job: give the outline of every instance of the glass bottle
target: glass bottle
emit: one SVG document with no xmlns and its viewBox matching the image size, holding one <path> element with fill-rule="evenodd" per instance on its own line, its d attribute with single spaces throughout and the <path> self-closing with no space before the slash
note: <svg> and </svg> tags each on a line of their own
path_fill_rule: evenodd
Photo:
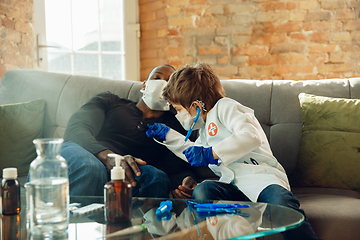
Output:
<svg viewBox="0 0 360 240">
<path fill-rule="evenodd" d="M 125 174 L 123 169 L 120 165 L 120 160 L 122 156 L 115 154 L 108 154 L 109 157 L 115 157 L 115 166 L 111 171 L 111 181 L 105 184 L 104 188 L 104 192 L 105 218 L 108 222 L 117 223 L 129 221 L 131 220 L 131 216 L 132 190 L 131 184 L 125 181 Z"/>
<path fill-rule="evenodd" d="M 21 240 L 20 221 L 20 214 L 16 214 L 18 215 L 11 215 L 7 216 L 5 215 L 0 218 L 1 226 L 2 229 L 1 234 L 1 239 L 12 240 Z"/>
<path fill-rule="evenodd" d="M 37 236 L 48 237 L 60 235 L 66 235 L 69 222 L 69 192 L 68 165 L 64 158 L 60 156 L 60 152 L 63 141 L 61 138 L 55 139 L 46 138 L 44 139 L 36 139 L 32 142 L 35 144 L 37 154 L 37 158 L 30 164 L 29 177 L 29 181 L 27 184 L 27 189 L 29 196 L 29 228 L 31 236 Z"/>
<path fill-rule="evenodd" d="M 2 214 L 5 215 L 11 215 L 18 214 L 20 211 L 20 186 L 17 180 L 17 168 L 6 168 L 4 169 L 3 170 L 3 178 L 1 186 L 1 194 Z"/>
</svg>

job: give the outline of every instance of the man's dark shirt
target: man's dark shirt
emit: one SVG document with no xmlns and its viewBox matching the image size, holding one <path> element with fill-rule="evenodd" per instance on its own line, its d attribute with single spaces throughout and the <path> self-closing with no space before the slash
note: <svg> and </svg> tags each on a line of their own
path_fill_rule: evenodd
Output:
<svg viewBox="0 0 360 240">
<path fill-rule="evenodd" d="M 120 98 L 116 95 L 109 92 L 103 92 L 93 97 L 75 113 L 70 117 L 65 133 L 64 140 L 75 142 L 96 156 L 100 152 L 107 149 L 121 155 L 126 155 L 128 154 L 146 161 L 148 165 L 154 166 L 168 174 L 171 181 L 173 189 L 180 185 L 183 178 L 187 176 L 191 176 L 197 181 L 191 165 L 179 158 L 164 146 L 157 143 L 152 139 L 148 138 L 145 133 L 148 128 L 146 124 L 163 123 L 183 134 L 187 134 L 175 117 L 173 112 L 169 111 L 165 112 L 160 118 L 143 118 L 143 112 L 136 107 L 136 103 L 129 100 Z M 193 141 L 195 136 L 191 136 Z"/>
</svg>

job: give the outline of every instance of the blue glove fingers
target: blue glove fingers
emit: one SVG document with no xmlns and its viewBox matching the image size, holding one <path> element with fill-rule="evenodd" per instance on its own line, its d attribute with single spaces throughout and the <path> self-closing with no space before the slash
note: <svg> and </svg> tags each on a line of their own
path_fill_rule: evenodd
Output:
<svg viewBox="0 0 360 240">
<path fill-rule="evenodd" d="M 156 131 L 157 127 L 156 124 L 151 125 L 149 124 L 146 125 L 150 128 L 147 130 L 146 131 L 146 135 L 150 138 L 156 137 L 157 135 L 156 136 Z"/>
<path fill-rule="evenodd" d="M 183 153 L 186 157 L 191 166 L 200 166 L 202 165 L 207 166 L 210 164 L 218 164 L 218 159 L 214 159 L 211 147 L 207 148 L 206 148 L 199 146 L 193 146 L 184 150 Z"/>
<path fill-rule="evenodd" d="M 205 166 L 209 165 L 205 163 L 203 163 L 204 159 L 204 157 L 202 149 L 204 147 L 197 146 L 193 146 L 184 150 L 183 152 L 185 155 L 188 161 L 191 165 L 192 166 L 200 166 L 206 164 Z"/>
<path fill-rule="evenodd" d="M 164 140 L 166 139 L 166 135 L 167 133 L 170 129 L 171 128 L 165 125 L 166 124 L 159 123 L 155 123 L 152 125 L 148 124 L 146 125 L 150 128 L 147 130 L 146 131 L 146 135 L 150 138 L 154 137 L 159 140 Z"/>
<path fill-rule="evenodd" d="M 197 166 L 193 164 L 196 164 L 194 163 L 196 162 L 192 161 L 196 159 L 192 157 L 192 151 L 191 151 L 193 147 L 190 147 L 186 149 L 182 152 L 184 154 L 191 166 Z"/>
</svg>

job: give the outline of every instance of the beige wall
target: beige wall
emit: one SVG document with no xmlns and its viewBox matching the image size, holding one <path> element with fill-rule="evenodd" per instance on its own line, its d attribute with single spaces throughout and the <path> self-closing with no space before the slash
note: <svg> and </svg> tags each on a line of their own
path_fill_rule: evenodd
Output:
<svg viewBox="0 0 360 240">
<path fill-rule="evenodd" d="M 34 63 L 33 57 L 34 53 L 33 48 L 34 44 L 33 37 L 33 0 L 7 0 L 5 1 L 0 1 L 0 78 L 3 76 L 4 72 L 10 69 L 21 68 L 34 68 Z"/>
<path fill-rule="evenodd" d="M 139 0 L 140 17 L 142 34 L 140 51 L 141 67 L 141 77 L 145 78 L 150 69 L 158 64 L 169 63 L 177 67 L 202 61 L 210 64 L 223 79 L 234 78 L 265 79 L 316 79 L 360 76 L 359 53 L 360 34 L 358 30 L 360 26 L 359 15 L 359 0 L 309 0 L 305 1 L 259 0 Z"/>
</svg>

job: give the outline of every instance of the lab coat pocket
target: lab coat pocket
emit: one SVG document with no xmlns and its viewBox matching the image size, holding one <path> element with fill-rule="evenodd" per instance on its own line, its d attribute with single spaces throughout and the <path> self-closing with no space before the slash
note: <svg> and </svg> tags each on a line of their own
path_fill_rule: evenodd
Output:
<svg viewBox="0 0 360 240">
<path fill-rule="evenodd" d="M 209 167 L 216 175 L 220 176 L 220 177 L 219 181 L 221 182 L 228 183 L 232 182 L 234 178 L 234 172 L 227 167 L 223 164 L 218 165 L 220 166 L 210 164 Z"/>
</svg>

